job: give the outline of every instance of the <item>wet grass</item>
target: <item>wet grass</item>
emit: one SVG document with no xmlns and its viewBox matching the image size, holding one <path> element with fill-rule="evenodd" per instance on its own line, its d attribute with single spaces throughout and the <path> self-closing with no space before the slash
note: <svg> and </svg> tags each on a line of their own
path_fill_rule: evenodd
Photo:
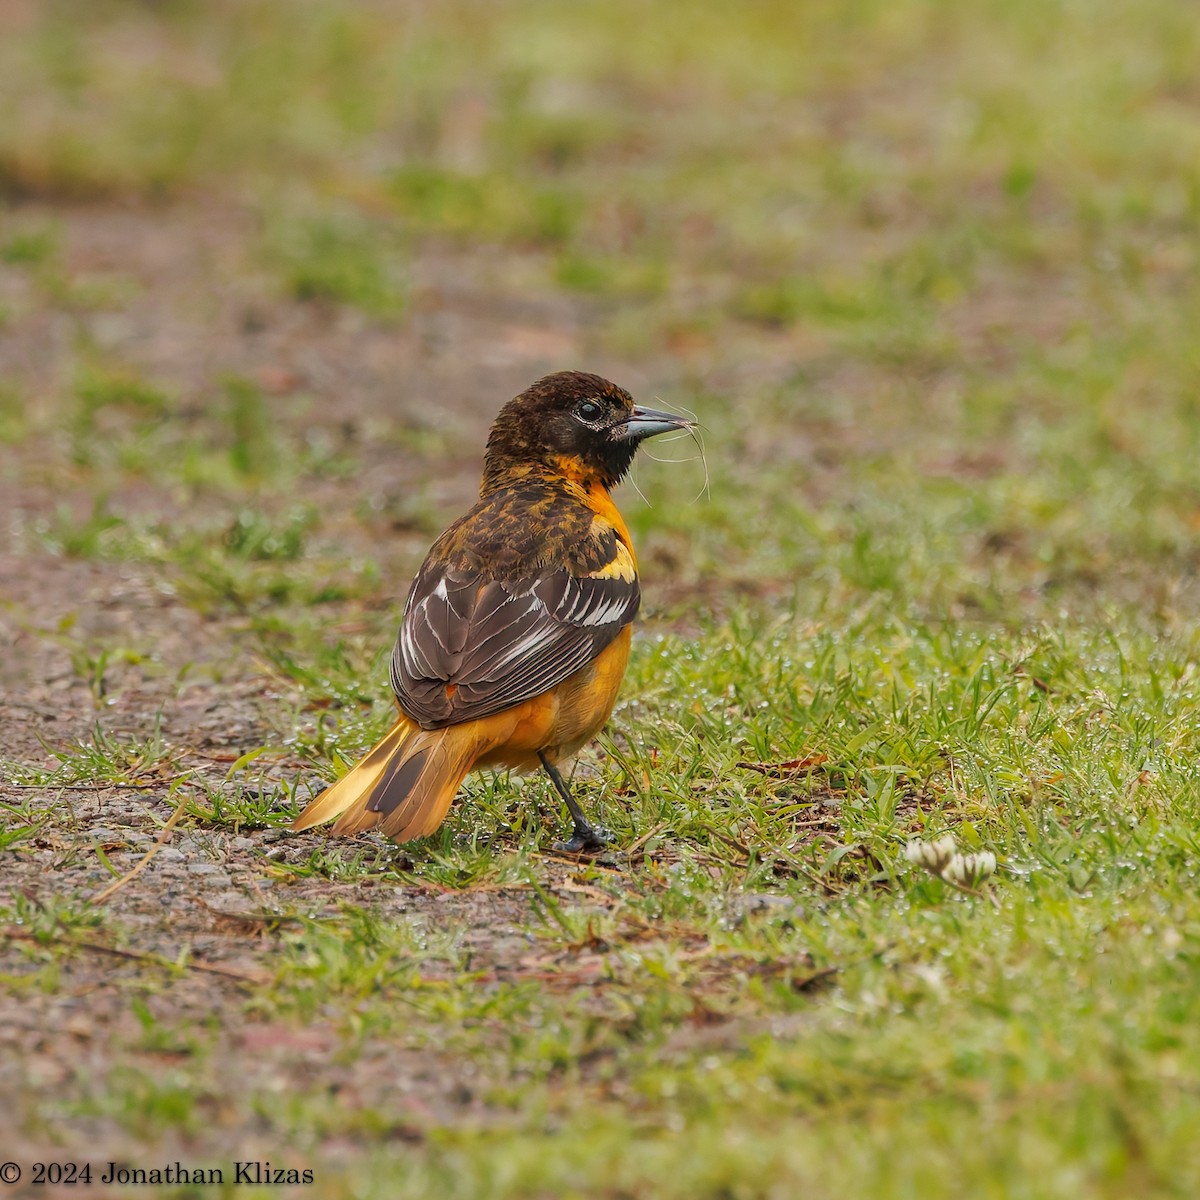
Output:
<svg viewBox="0 0 1200 1200">
<path fill-rule="evenodd" d="M 1193 1196 L 1199 1187 L 1196 867 L 1200 796 L 1195 573 L 1200 189 L 1194 23 L 1174 4 L 719 4 L 446 6 L 433 9 L 277 4 L 36 7 L 0 36 L 0 344 L 61 330 L 45 370 L 8 348 L 0 358 L 0 480 L 15 498 L 4 528 L 11 561 L 68 563 L 153 586 L 196 620 L 203 664 L 161 663 L 150 632 L 4 594 L 13 645 L 53 649 L 86 699 L 92 731 L 5 756 L 0 851 L 21 879 L 0 912 L 10 936 L 1 986 L 20 1011 L 97 986 L 106 996 L 103 1068 L 19 1088 L 26 1134 L 106 1158 L 105 1137 L 150 1159 L 258 1157 L 316 1169 L 324 1196 Z M 415 847 L 281 834 L 292 814 L 387 727 L 386 653 L 410 571 L 452 511 L 440 474 L 473 470 L 490 411 L 419 413 L 403 382 L 371 413 L 326 380 L 250 370 L 243 355 L 195 363 L 136 335 L 148 277 L 89 264 L 78 239 L 90 206 L 133 205 L 148 227 L 213 199 L 239 214 L 238 319 L 255 335 L 285 312 L 298 362 L 307 329 L 353 329 L 412 347 L 445 335 L 433 322 L 460 303 L 445 263 L 508 298 L 535 297 L 568 314 L 580 365 L 623 364 L 703 423 L 708 475 L 686 441 L 654 449 L 622 499 L 638 544 L 647 600 L 621 705 L 574 777 L 582 801 L 615 835 L 615 850 L 593 864 L 564 864 L 550 849 L 565 821 L 544 779 L 473 778 L 443 829 Z M 87 899 L 136 861 L 177 805 L 197 860 L 235 875 L 240 978 L 214 1004 L 193 992 L 205 938 L 145 919 L 180 888 L 198 904 L 217 888 L 148 870 L 111 913 Z M 260 681 L 255 723 L 230 727 L 231 747 L 163 731 L 191 687 L 219 690 L 228 678 Z M 911 865 L 906 842 L 946 834 L 999 864 L 978 896 Z M 107 787 L 146 798 L 146 811 L 98 827 L 75 800 Z"/>
</svg>

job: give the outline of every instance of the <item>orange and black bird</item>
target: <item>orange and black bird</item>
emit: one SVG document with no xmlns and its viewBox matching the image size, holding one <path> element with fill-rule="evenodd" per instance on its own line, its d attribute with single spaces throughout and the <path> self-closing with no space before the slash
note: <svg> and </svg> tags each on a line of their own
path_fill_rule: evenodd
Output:
<svg viewBox="0 0 1200 1200">
<path fill-rule="evenodd" d="M 292 825 L 299 831 L 336 818 L 335 835 L 376 829 L 400 843 L 430 834 L 441 825 L 465 775 L 475 767 L 544 768 L 571 813 L 575 832 L 564 848 L 574 852 L 600 849 L 606 836 L 590 824 L 557 769 L 600 730 L 611 713 L 630 653 L 631 627 L 641 599 L 631 536 L 609 492 L 626 474 L 643 439 L 693 425 L 679 416 L 636 406 L 628 392 L 592 373 L 564 372 L 546 376 L 504 406 L 490 430 L 478 503 L 438 538 L 411 586 L 391 663 L 391 680 L 400 715 L 387 734 L 353 769 L 311 802 Z"/>
</svg>

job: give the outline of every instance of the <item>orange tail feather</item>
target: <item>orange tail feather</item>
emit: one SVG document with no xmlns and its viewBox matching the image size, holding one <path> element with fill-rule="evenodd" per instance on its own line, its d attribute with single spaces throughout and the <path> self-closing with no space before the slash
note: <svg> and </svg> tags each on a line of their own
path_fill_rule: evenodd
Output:
<svg viewBox="0 0 1200 1200">
<path fill-rule="evenodd" d="M 462 726 L 430 731 L 420 730 L 402 716 L 383 739 L 350 772 L 313 800 L 293 823 L 292 829 L 303 830 L 338 817 L 331 833 L 342 836 L 374 828 L 400 843 L 431 834 L 441 825 L 461 783 L 479 755 L 479 744 L 468 728 Z"/>
</svg>

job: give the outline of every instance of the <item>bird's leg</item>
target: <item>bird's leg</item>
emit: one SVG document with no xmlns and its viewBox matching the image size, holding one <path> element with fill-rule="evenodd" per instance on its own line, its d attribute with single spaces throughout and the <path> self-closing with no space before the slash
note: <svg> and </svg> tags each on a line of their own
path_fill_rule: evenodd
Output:
<svg viewBox="0 0 1200 1200">
<path fill-rule="evenodd" d="M 573 821 L 574 827 L 573 835 L 569 841 L 558 844 L 555 848 L 569 853 L 592 852 L 604 849 L 612 839 L 602 828 L 590 824 L 560 773 L 540 750 L 538 756 L 543 766 L 561 797 L 566 804 Z"/>
</svg>

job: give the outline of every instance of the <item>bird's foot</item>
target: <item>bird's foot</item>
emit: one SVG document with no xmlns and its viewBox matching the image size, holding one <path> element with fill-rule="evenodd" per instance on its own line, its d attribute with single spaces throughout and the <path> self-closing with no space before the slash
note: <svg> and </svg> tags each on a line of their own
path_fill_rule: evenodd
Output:
<svg viewBox="0 0 1200 1200">
<path fill-rule="evenodd" d="M 611 833 L 599 826 L 577 825 L 570 839 L 564 842 L 557 842 L 552 845 L 552 850 L 557 853 L 571 855 L 596 854 L 608 849 L 615 840 Z"/>
</svg>

